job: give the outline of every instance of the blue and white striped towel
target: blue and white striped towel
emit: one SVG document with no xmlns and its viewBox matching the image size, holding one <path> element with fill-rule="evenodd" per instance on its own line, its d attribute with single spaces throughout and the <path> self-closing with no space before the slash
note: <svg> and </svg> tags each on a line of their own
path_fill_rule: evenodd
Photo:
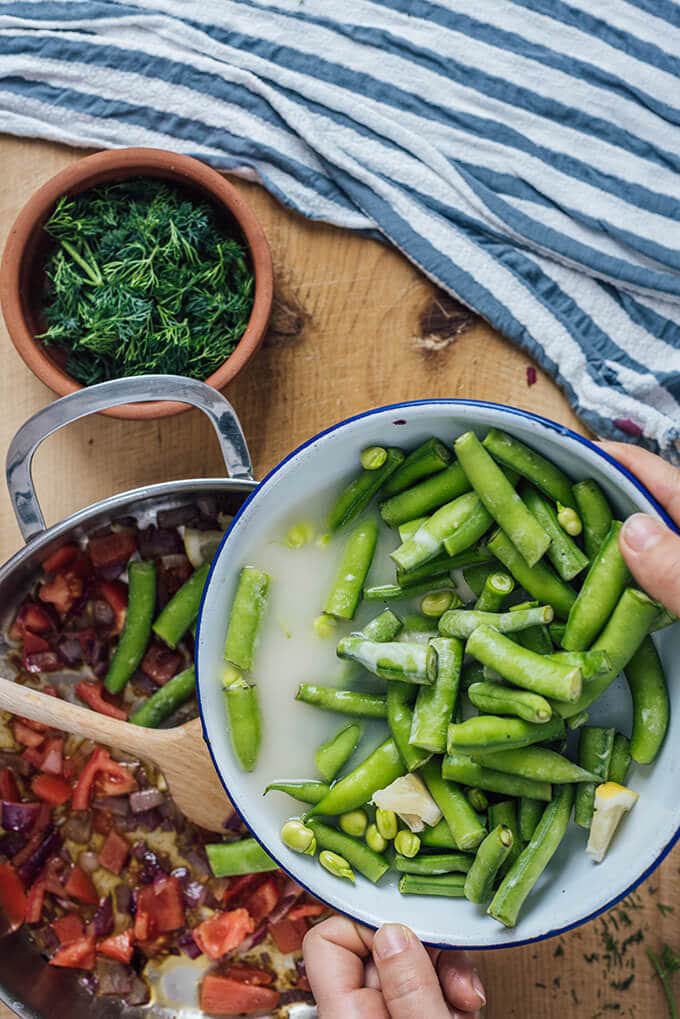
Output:
<svg viewBox="0 0 680 1019">
<path fill-rule="evenodd" d="M 94 147 L 149 144 L 191 153 L 221 168 L 253 171 L 274 195 L 306 216 L 381 235 L 399 248 L 430 277 L 534 356 L 555 377 L 582 418 L 601 436 L 637 439 L 680 462 L 680 5 L 671 0 L 450 0 L 16 0 L 0 2 L 0 130 Z"/>
</svg>

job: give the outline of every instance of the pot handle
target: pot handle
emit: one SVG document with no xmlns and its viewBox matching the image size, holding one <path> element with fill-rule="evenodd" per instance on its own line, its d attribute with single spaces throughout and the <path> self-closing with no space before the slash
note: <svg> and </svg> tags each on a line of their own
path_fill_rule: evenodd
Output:
<svg viewBox="0 0 680 1019">
<path fill-rule="evenodd" d="M 239 420 L 231 404 L 219 391 L 200 381 L 173 375 L 147 375 L 108 381 L 78 390 L 44 407 L 21 426 L 9 446 L 6 463 L 6 477 L 11 500 L 22 536 L 27 541 L 45 529 L 45 522 L 35 490 L 31 471 L 33 456 L 43 440 L 66 425 L 81 418 L 122 404 L 145 402 L 152 400 L 171 401 L 189 404 L 201 410 L 209 419 L 216 433 L 229 477 L 253 481 L 250 455 Z"/>
</svg>

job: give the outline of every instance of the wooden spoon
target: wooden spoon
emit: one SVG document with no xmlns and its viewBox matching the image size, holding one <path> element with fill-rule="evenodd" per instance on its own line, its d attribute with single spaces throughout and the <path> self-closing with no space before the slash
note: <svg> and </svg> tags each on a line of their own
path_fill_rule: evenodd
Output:
<svg viewBox="0 0 680 1019">
<path fill-rule="evenodd" d="M 164 775 L 175 804 L 190 821 L 210 831 L 224 833 L 224 823 L 234 812 L 215 770 L 206 744 L 202 735 L 200 718 L 174 728 L 158 730 L 141 727 L 102 715 L 94 711 L 0 678 L 0 709 L 138 756 L 157 766 Z"/>
</svg>

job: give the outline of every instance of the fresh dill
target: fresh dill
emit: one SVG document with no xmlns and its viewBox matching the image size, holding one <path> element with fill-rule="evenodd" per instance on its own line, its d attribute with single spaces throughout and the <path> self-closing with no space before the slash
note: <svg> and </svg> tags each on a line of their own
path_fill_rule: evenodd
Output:
<svg viewBox="0 0 680 1019">
<path fill-rule="evenodd" d="M 648 946 L 646 950 L 647 955 L 661 983 L 666 1000 L 670 1019 L 680 1019 L 671 983 L 671 979 L 674 973 L 680 970 L 680 958 L 669 945 L 664 943 L 662 947 L 661 958 Z"/>
<path fill-rule="evenodd" d="M 46 287 L 43 310 L 47 328 L 40 336 L 45 344 L 59 346 L 66 354 L 66 370 L 79 382 L 89 385 L 112 378 L 160 372 L 205 379 L 231 354 L 245 330 L 253 305 L 254 279 L 243 244 L 223 229 L 212 206 L 157 178 L 138 178 L 99 186 L 74 197 L 61 197 L 44 228 L 57 244 L 46 260 Z"/>
</svg>

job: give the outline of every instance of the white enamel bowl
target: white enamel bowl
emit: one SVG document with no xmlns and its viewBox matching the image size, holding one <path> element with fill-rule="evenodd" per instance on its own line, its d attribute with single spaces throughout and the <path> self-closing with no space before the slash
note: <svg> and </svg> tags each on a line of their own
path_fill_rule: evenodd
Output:
<svg viewBox="0 0 680 1019">
<path fill-rule="evenodd" d="M 482 435 L 491 425 L 505 429 L 554 461 L 574 479 L 595 477 L 622 518 L 637 510 L 664 516 L 652 497 L 635 479 L 593 444 L 559 425 L 512 408 L 464 400 L 441 400 L 393 405 L 345 421 L 312 438 L 274 469 L 244 504 L 224 540 L 212 568 L 201 611 L 197 660 L 200 705 L 206 738 L 225 788 L 249 829 L 281 867 L 319 899 L 373 928 L 389 921 L 405 922 L 426 942 L 446 946 L 500 948 L 536 941 L 571 929 L 610 907 L 656 867 L 680 835 L 680 709 L 674 712 L 667 740 L 653 768 L 635 767 L 630 782 L 641 798 L 625 821 L 604 863 L 595 866 L 584 852 L 585 834 L 572 823 L 567 837 L 527 901 L 516 928 L 508 931 L 468 901 L 400 896 L 394 875 L 387 875 L 377 887 L 358 876 L 356 887 L 330 876 L 314 859 L 288 851 L 278 839 L 282 822 L 304 809 L 282 793 L 261 794 L 268 783 L 284 778 L 315 778 L 314 749 L 338 729 L 344 719 L 293 700 L 299 682 L 338 682 L 332 643 L 312 637 L 311 622 L 318 611 L 337 557 L 334 546 L 301 550 L 300 568 L 284 571 L 281 544 L 276 542 L 299 519 L 320 519 L 334 495 L 356 472 L 360 449 L 375 444 L 412 448 L 432 434 L 448 441 L 470 428 Z M 230 748 L 220 685 L 225 627 L 240 568 L 251 562 L 272 571 L 272 593 L 266 628 L 270 635 L 259 648 L 255 673 L 263 714 L 263 747 L 256 771 L 241 773 Z M 631 706 L 625 682 L 620 678 L 591 711 L 591 720 L 630 732 Z M 680 698 L 680 627 L 669 628 L 657 636 L 676 709 Z M 385 735 L 383 723 L 370 723 L 355 761 L 366 755 Z M 306 622 L 302 627 L 293 605 L 303 606 Z M 387 575 L 375 575 L 376 583 L 388 579 Z M 290 629 L 288 642 L 279 636 Z M 383 606 L 374 602 L 373 615 Z"/>
</svg>

